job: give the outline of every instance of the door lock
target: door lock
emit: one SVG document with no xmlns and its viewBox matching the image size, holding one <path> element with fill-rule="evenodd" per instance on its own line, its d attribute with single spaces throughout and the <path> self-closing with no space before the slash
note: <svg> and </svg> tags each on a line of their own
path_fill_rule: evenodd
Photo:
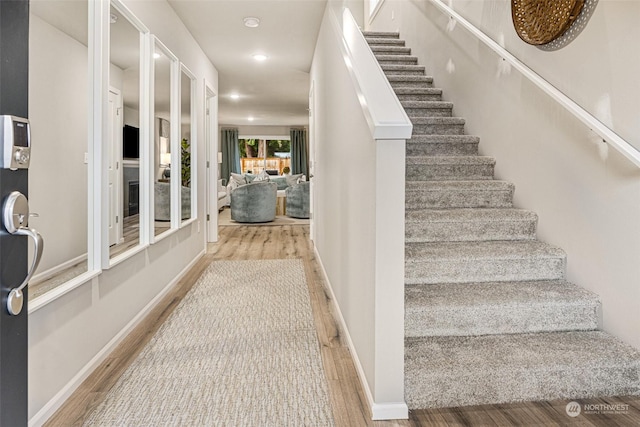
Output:
<svg viewBox="0 0 640 427">
<path fill-rule="evenodd" d="M 24 304 L 24 296 L 22 290 L 25 288 L 32 277 L 40 262 L 42 255 L 44 243 L 42 236 L 34 229 L 28 227 L 28 223 L 29 217 L 38 215 L 29 213 L 29 207 L 27 198 L 21 192 L 13 191 L 6 199 L 3 206 L 2 218 L 5 227 L 8 232 L 13 235 L 22 235 L 30 237 L 34 242 L 35 247 L 33 261 L 27 275 L 21 284 L 10 291 L 7 301 L 7 308 L 10 314 L 15 315 L 20 314 Z"/>
</svg>

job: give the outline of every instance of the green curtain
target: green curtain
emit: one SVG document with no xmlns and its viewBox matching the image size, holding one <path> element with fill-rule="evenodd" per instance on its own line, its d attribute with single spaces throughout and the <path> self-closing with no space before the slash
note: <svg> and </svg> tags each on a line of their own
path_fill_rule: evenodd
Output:
<svg viewBox="0 0 640 427">
<path fill-rule="evenodd" d="M 221 142 L 220 142 L 222 154 L 221 174 L 220 178 L 224 179 L 228 184 L 231 173 L 240 173 L 240 161 L 238 143 L 238 129 L 222 129 L 221 134 Z"/>
<path fill-rule="evenodd" d="M 299 174 L 301 173 L 307 176 L 309 180 L 308 159 L 308 151 L 306 133 L 306 129 L 290 129 L 291 145 L 291 174 Z"/>
</svg>

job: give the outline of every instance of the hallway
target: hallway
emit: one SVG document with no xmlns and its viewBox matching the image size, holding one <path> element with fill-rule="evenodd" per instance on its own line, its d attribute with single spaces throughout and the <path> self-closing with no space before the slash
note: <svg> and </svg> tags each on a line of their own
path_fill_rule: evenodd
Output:
<svg viewBox="0 0 640 427">
<path fill-rule="evenodd" d="M 330 311 L 330 302 L 325 292 L 323 274 L 315 258 L 310 240 L 308 226 L 228 226 L 220 228 L 220 242 L 209 245 L 207 254 L 179 283 L 175 288 L 89 378 L 76 391 L 65 404 L 45 425 L 50 426 L 73 426 L 82 425 L 97 406 L 105 399 L 106 395 L 195 283 L 205 269 L 212 261 L 225 260 L 291 259 L 296 257 L 303 261 L 308 283 L 310 297 L 335 421 L 337 426 L 415 426 L 494 425 L 565 425 L 574 421 L 580 425 L 624 426 L 640 424 L 640 398 L 584 400 L 580 403 L 609 404 L 620 403 L 629 405 L 628 414 L 598 415 L 581 415 L 573 420 L 564 413 L 567 402 L 543 402 L 442 409 L 412 412 L 410 421 L 371 422 L 366 402 L 349 350 L 340 338 L 336 323 Z"/>
</svg>

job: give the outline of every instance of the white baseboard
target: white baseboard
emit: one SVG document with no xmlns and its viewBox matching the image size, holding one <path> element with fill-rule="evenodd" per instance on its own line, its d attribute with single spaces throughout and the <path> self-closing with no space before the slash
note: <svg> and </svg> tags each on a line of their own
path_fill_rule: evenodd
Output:
<svg viewBox="0 0 640 427">
<path fill-rule="evenodd" d="M 62 263 L 51 268 L 47 270 L 37 274 L 32 277 L 31 282 L 37 282 L 47 280 L 56 275 L 64 270 L 77 264 L 87 259 L 87 255 L 86 253 Z"/>
<path fill-rule="evenodd" d="M 82 383 L 109 355 L 141 322 L 161 300 L 186 274 L 205 254 L 204 249 L 169 283 L 116 335 L 74 376 L 66 385 L 29 420 L 28 427 L 37 427 L 43 425 L 64 403 L 71 395 Z"/>
<path fill-rule="evenodd" d="M 329 279 L 316 246 L 314 245 L 314 252 L 331 299 L 332 311 L 337 317 L 338 325 L 340 336 L 345 338 L 346 342 L 351 354 L 356 370 L 367 400 L 372 416 L 372 420 L 383 420 L 408 419 L 408 407 L 405 402 L 384 403 L 380 404 L 374 401 L 369 385 L 355 347 L 351 338 L 343 316 L 334 293 Z"/>
</svg>

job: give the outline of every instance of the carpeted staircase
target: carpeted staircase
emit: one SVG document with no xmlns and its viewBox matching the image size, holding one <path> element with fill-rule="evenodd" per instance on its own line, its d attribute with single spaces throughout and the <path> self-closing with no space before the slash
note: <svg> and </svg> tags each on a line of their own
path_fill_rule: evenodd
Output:
<svg viewBox="0 0 640 427">
<path fill-rule="evenodd" d="M 478 155 L 479 138 L 464 134 L 464 119 L 452 116 L 453 103 L 442 101 L 442 90 L 433 87 L 433 82 L 397 33 L 368 32 L 364 35 L 414 126 L 412 138 L 407 141 L 406 175 L 405 346 L 405 397 L 410 409 L 511 402 L 640 394 L 640 352 L 598 329 L 599 297 L 565 280 L 566 254 L 560 249 L 536 239 L 536 213 L 512 207 L 514 184 L 494 179 L 495 158 Z"/>
</svg>

